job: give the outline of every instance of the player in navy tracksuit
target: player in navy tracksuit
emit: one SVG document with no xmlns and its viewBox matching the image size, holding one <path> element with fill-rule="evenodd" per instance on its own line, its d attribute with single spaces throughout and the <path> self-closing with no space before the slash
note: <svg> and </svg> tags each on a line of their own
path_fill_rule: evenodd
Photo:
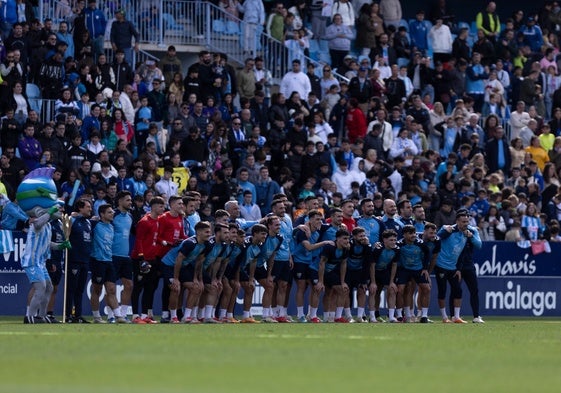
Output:
<svg viewBox="0 0 561 393">
<path fill-rule="evenodd" d="M 72 217 L 71 228 L 69 239 L 72 245 L 68 252 L 68 271 L 66 272 L 67 282 L 66 313 L 66 322 L 78 323 L 82 323 L 86 320 L 82 316 L 82 308 L 83 294 L 86 286 L 88 273 L 93 234 L 92 225 L 89 219 L 92 212 L 92 206 L 89 200 L 81 199 L 76 202 L 77 216 Z M 74 316 L 71 315 L 73 305 L 74 307 Z"/>
<path fill-rule="evenodd" d="M 65 253 L 63 249 L 59 249 L 56 247 L 51 249 L 51 255 L 46 262 L 46 266 L 53 285 L 53 291 L 51 294 L 47 307 L 47 319 L 49 319 L 51 323 L 56 323 L 60 322 L 54 317 L 54 310 L 56 299 L 57 290 L 63 274 Z M 52 243 L 62 244 L 65 240 L 65 237 L 62 226 L 61 220 L 56 220 L 51 223 L 52 231 Z"/>
</svg>

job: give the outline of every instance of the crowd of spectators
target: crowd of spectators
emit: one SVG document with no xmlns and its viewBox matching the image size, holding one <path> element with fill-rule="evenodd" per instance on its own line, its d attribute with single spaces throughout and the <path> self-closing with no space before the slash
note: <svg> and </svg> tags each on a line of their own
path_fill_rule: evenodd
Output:
<svg viewBox="0 0 561 393">
<path fill-rule="evenodd" d="M 332 61 L 319 69 L 305 57 L 295 57 L 279 85 L 275 87 L 266 53 L 250 56 L 240 70 L 229 64 L 227 54 L 202 51 L 196 64 L 183 65 L 172 45 L 160 60 L 131 65 L 131 53 L 142 34 L 118 7 L 110 38 L 115 57 L 109 62 L 103 50 L 106 21 L 95 0 L 69 2 L 72 12 L 54 27 L 52 20 L 38 21 L 30 1 L 18 1 L 14 11 L 12 1 L 2 2 L 3 15 L 15 11 L 15 18 L 3 17 L 0 62 L 1 86 L 0 176 L 5 201 L 14 199 L 15 189 L 26 173 L 40 166 L 53 166 L 60 196 L 67 199 L 76 181 L 80 179 L 79 196 L 112 203 L 118 190 L 131 190 L 139 212 L 147 211 L 151 197 L 196 191 L 202 195 L 201 218 L 208 219 L 229 200 L 236 199 L 251 219 L 268 214 L 274 193 L 286 193 L 295 212 L 304 211 L 306 198 L 316 196 L 325 212 L 347 199 L 354 200 L 359 215 L 359 200 L 372 197 L 380 214 L 382 199 L 407 200 L 424 206 L 428 220 L 439 225 L 455 223 L 454 209 L 468 208 L 484 240 L 558 239 L 561 214 L 561 93 L 558 63 L 561 10 L 557 1 L 546 1 L 538 12 L 524 15 L 520 10 L 501 24 L 493 1 L 471 18 L 476 21 L 477 33 L 462 25 L 444 0 L 420 8 L 413 20 L 403 24 L 400 1 L 291 1 L 274 3 L 268 16 L 258 15 L 256 20 L 276 39 L 297 42 L 306 55 L 310 40 L 327 41 Z M 55 100 L 55 116 L 42 124 L 38 104 L 26 96 L 37 85 L 41 98 Z M 241 17 L 246 3 L 221 2 L 221 7 Z"/>
</svg>

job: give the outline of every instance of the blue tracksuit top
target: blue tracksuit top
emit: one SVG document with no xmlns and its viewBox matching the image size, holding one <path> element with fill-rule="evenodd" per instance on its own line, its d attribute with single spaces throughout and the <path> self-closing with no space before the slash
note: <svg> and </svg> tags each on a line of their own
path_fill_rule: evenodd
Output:
<svg viewBox="0 0 561 393">
<path fill-rule="evenodd" d="M 123 213 L 117 209 L 115 213 L 113 221 L 114 233 L 114 237 L 113 241 L 112 248 L 113 255 L 121 257 L 129 257 L 130 253 L 130 247 L 129 243 L 130 231 L 132 224 L 132 218 L 131 214 L 127 212 Z"/>
<path fill-rule="evenodd" d="M 441 228 L 437 234 L 441 241 L 441 249 L 436 262 L 436 266 L 448 270 L 456 270 L 458 259 L 468 239 L 464 234 L 459 231 L 457 225 L 453 225 L 454 230 L 450 233 L 443 228 Z M 468 225 L 468 229 L 473 235 L 471 242 L 476 249 L 480 249 L 482 246 L 482 242 L 477 228 Z"/>
<path fill-rule="evenodd" d="M 112 247 L 114 236 L 114 228 L 112 224 L 103 222 L 99 222 L 95 225 L 94 232 L 93 241 L 91 255 L 96 260 L 103 262 L 112 263 Z"/>
</svg>

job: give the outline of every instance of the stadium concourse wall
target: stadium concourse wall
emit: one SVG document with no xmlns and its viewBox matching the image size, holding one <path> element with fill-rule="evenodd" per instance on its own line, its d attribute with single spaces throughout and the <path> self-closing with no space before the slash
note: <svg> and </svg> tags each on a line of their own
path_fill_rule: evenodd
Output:
<svg viewBox="0 0 561 393">
<path fill-rule="evenodd" d="M 561 254 L 561 243 L 551 243 L 551 253 L 544 253 L 534 256 L 529 248 L 525 250 L 510 242 L 484 242 L 482 249 L 475 252 L 474 258 L 479 278 L 479 293 L 482 316 L 561 316 L 561 264 L 558 259 Z M 0 255 L 0 315 L 24 315 L 27 295 L 30 285 L 19 261 L 25 246 L 25 232 L 14 232 L 15 252 Z M 259 286 L 255 291 L 253 311 L 255 315 L 260 315 L 262 290 Z M 464 292 L 462 308 L 463 314 L 468 316 L 471 310 L 469 304 L 469 293 L 464 284 Z M 89 281 L 84 299 L 84 316 L 90 315 L 89 299 L 91 292 L 91 281 Z M 430 315 L 439 315 L 436 299 L 436 293 L 431 293 Z M 62 311 L 62 285 L 57 300 L 56 314 L 60 315 Z M 161 283 L 155 296 L 155 312 L 159 314 Z M 289 314 L 296 314 L 296 308 L 293 300 L 289 306 Z M 237 314 L 241 314 L 241 298 L 238 298 Z M 433 292 L 437 291 L 433 278 Z"/>
</svg>

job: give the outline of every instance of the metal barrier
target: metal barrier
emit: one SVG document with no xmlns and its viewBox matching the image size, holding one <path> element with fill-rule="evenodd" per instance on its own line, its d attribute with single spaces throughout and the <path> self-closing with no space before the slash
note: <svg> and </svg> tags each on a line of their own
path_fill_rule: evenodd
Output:
<svg viewBox="0 0 561 393">
<path fill-rule="evenodd" d="M 38 113 L 40 122 L 43 124 L 54 120 L 55 116 L 55 104 L 56 100 L 49 99 L 33 98 L 28 98 L 28 103 L 29 101 L 30 108 Z"/>
<path fill-rule="evenodd" d="M 327 61 L 319 61 L 303 55 L 297 48 L 291 48 L 262 31 L 264 26 L 252 26 L 239 19 L 237 14 L 232 14 L 210 2 L 178 0 L 163 0 L 143 1 L 121 0 L 121 5 L 126 11 L 127 19 L 134 23 L 140 34 L 140 44 L 150 44 L 165 48 L 170 45 L 202 46 L 212 51 L 226 53 L 231 61 L 243 64 L 246 58 L 252 55 L 260 55 L 267 59 L 267 65 L 275 81 L 279 81 L 290 67 L 292 59 L 299 58 L 304 64 L 311 62 L 319 66 L 323 65 Z M 40 12 L 42 20 L 49 17 L 56 23 L 71 18 L 67 5 L 57 0 L 46 0 Z M 110 27 L 116 10 L 115 1 L 107 0 L 99 0 L 97 8 L 103 11 L 108 22 L 106 36 L 108 40 Z M 146 52 L 139 52 L 135 64 L 148 58 L 157 59 Z M 348 82 L 348 79 L 341 75 L 334 74 L 339 80 Z M 112 51 L 106 50 L 110 62 L 112 57 Z"/>
<path fill-rule="evenodd" d="M 500 123 L 504 130 L 504 136 L 508 142 L 511 140 L 511 128 L 510 119 L 499 119 Z M 478 125 L 482 128 L 484 128 L 486 117 L 480 116 L 478 123 Z"/>
<path fill-rule="evenodd" d="M 160 61 L 160 58 L 144 50 L 141 49 L 137 52 L 133 51 L 133 65 L 135 64 L 144 63 L 147 59 L 153 60 L 157 62 Z M 107 60 L 107 62 L 111 64 L 113 61 L 114 53 L 112 48 L 106 46 L 104 50 Z"/>
</svg>

